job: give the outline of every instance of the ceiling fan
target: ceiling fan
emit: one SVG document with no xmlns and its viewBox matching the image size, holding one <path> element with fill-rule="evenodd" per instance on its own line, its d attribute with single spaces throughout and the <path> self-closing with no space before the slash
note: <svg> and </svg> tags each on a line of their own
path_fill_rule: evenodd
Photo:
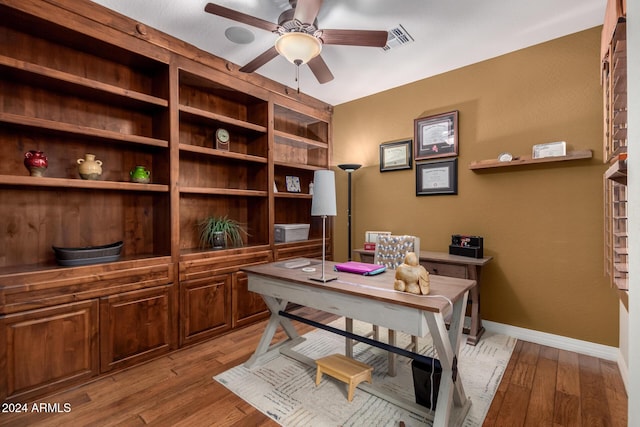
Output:
<svg viewBox="0 0 640 427">
<path fill-rule="evenodd" d="M 284 56 L 291 62 L 298 66 L 307 63 L 315 77 L 321 84 L 331 81 L 334 77 L 320 54 L 323 44 L 377 47 L 385 47 L 388 36 L 388 31 L 335 29 L 319 29 L 316 19 L 324 0 L 288 0 L 293 8 L 283 12 L 279 17 L 277 24 L 258 18 L 209 2 L 205 7 L 205 11 L 212 14 L 275 33 L 279 36 L 273 46 L 242 67 L 239 71 L 249 73 L 253 72 L 280 54 Z"/>
</svg>

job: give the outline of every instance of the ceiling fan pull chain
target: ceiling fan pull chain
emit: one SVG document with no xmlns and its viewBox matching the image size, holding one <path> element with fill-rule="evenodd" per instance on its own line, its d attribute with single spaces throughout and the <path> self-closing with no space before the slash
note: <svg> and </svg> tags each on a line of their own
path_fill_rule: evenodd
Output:
<svg viewBox="0 0 640 427">
<path fill-rule="evenodd" d="M 295 80 L 297 83 L 297 92 L 299 95 L 300 91 L 300 88 L 299 73 L 301 62 L 300 60 L 296 60 L 295 62 L 296 68 L 296 73 Z"/>
</svg>

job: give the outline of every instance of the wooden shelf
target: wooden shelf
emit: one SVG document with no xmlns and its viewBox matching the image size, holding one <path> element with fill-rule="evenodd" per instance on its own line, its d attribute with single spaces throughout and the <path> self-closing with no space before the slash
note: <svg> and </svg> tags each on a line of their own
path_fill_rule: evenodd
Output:
<svg viewBox="0 0 640 427">
<path fill-rule="evenodd" d="M 316 244 L 322 244 L 322 239 L 314 238 L 308 238 L 310 239 L 300 241 L 290 242 L 278 242 L 274 243 L 274 246 L 279 247 L 289 247 L 294 248 L 301 243 Z M 330 244 L 330 239 L 328 236 L 326 239 L 326 243 Z"/>
<path fill-rule="evenodd" d="M 52 87 L 72 93 L 89 97 L 103 96 L 105 100 L 113 100 L 123 105 L 129 105 L 133 107 L 143 107 L 147 106 L 168 107 L 168 101 L 157 97 L 93 80 L 88 78 L 78 76 L 39 65 L 0 55 L 0 68 L 6 73 L 13 73 L 19 78 L 23 78 L 33 85 L 37 83 L 46 87 Z"/>
<path fill-rule="evenodd" d="M 312 199 L 312 195 L 305 193 L 298 193 L 280 192 L 276 192 L 278 193 L 274 193 L 274 197 L 279 198 L 301 199 Z"/>
<path fill-rule="evenodd" d="M 89 139 L 109 141 L 116 141 L 126 143 L 131 143 L 164 148 L 168 148 L 168 141 L 160 139 L 114 131 L 93 128 L 89 127 L 43 119 L 18 115 L 9 113 L 0 112 L 0 122 L 37 129 L 52 133 L 80 136 Z"/>
<path fill-rule="evenodd" d="M 275 209 L 274 222 L 280 224 L 310 223 L 309 239 L 316 239 L 322 237 L 322 223 L 309 215 L 312 196 L 308 192 L 313 181 L 315 171 L 328 168 L 330 147 L 330 118 L 320 112 L 294 105 L 279 105 L 274 102 L 273 150 L 274 180 L 276 187 L 281 191 L 273 193 Z M 311 240 L 287 246 L 278 246 L 275 251 L 278 259 L 297 257 L 301 256 L 316 257 L 320 255 L 322 247 L 320 242 Z M 285 191 L 288 176 L 298 176 L 302 193 L 292 193 Z M 328 235 L 332 233 L 330 224 Z"/>
<path fill-rule="evenodd" d="M 298 147 L 313 148 L 320 148 L 327 149 L 329 145 L 325 142 L 317 141 L 312 139 L 299 136 L 292 134 L 287 133 L 282 131 L 274 130 L 274 136 L 278 143 L 283 144 L 290 145 Z"/>
<path fill-rule="evenodd" d="M 628 278 L 615 278 L 613 281 L 615 286 L 621 291 L 627 291 L 628 293 L 629 287 L 628 282 Z"/>
<path fill-rule="evenodd" d="M 149 184 L 109 181 L 90 180 L 61 178 L 39 177 L 26 176 L 0 175 L 0 185 L 30 186 L 37 187 L 63 188 L 65 189 L 72 188 L 100 190 L 121 190 L 136 191 L 159 192 L 169 192 L 169 186 L 160 184 Z"/>
<path fill-rule="evenodd" d="M 483 160 L 470 162 L 469 169 L 474 170 L 493 168 L 507 167 L 537 164 L 567 161 L 573 160 L 588 159 L 592 158 L 592 150 L 579 150 L 568 152 L 566 156 L 546 157 L 547 158 L 534 159 L 529 156 L 521 156 L 509 162 L 501 162 L 496 159 Z"/>
<path fill-rule="evenodd" d="M 248 190 L 225 188 L 197 187 L 180 187 L 180 193 L 185 194 L 201 194 L 212 195 L 231 196 L 254 197 L 268 197 L 268 191 L 252 190 Z"/>
<path fill-rule="evenodd" d="M 605 173 L 605 178 L 612 180 L 621 184 L 626 185 L 627 183 L 627 164 L 626 160 L 617 160 L 609 167 Z"/>
<path fill-rule="evenodd" d="M 268 163 L 268 158 L 263 157 L 232 152 L 233 151 L 223 151 L 212 148 L 203 147 L 186 144 L 181 143 L 179 146 L 181 151 L 209 155 L 209 156 L 218 157 L 229 159 L 233 159 L 237 160 L 264 164 Z"/>
<path fill-rule="evenodd" d="M 184 119 L 188 118 L 191 120 L 209 122 L 215 122 L 227 125 L 237 129 L 242 129 L 252 131 L 258 133 L 267 133 L 267 127 L 260 125 L 219 114 L 184 105 L 179 105 L 179 109 Z"/>
<path fill-rule="evenodd" d="M 318 170 L 323 170 L 327 168 L 324 166 L 318 166 L 306 164 L 298 163 L 294 163 L 278 161 L 274 161 L 274 165 L 278 167 L 292 168 L 296 169 L 300 169 L 313 171 Z"/>
</svg>

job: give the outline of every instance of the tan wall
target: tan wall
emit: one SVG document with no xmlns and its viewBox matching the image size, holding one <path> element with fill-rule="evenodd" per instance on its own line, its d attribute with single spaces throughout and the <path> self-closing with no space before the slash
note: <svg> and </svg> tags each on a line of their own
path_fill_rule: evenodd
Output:
<svg viewBox="0 0 640 427">
<path fill-rule="evenodd" d="M 360 163 L 365 166 L 353 174 L 353 248 L 362 248 L 365 230 L 380 230 L 419 235 L 423 250 L 447 251 L 451 234 L 476 234 L 484 237 L 485 252 L 494 259 L 483 271 L 482 316 L 487 320 L 613 346 L 618 344 L 618 296 L 608 285 L 603 272 L 603 229 L 602 174 L 606 168 L 602 158 L 602 90 L 599 79 L 599 54 L 600 28 L 595 28 L 335 107 L 333 164 Z M 413 137 L 413 119 L 452 110 L 459 110 L 458 196 L 415 196 L 415 169 L 380 173 L 379 168 L 379 144 L 384 142 Z M 472 171 L 467 167 L 471 161 L 496 158 L 500 152 L 507 151 L 516 156 L 530 153 L 534 144 L 565 140 L 569 150 L 592 149 L 594 159 L 529 166 Z M 347 259 L 346 217 L 347 203 L 346 173 L 336 168 L 339 205 L 335 231 L 335 260 Z"/>
</svg>

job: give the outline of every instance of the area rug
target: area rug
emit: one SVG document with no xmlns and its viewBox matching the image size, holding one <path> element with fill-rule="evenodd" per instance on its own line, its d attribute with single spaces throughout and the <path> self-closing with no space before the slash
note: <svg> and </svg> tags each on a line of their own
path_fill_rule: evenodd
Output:
<svg viewBox="0 0 640 427">
<path fill-rule="evenodd" d="M 397 426 L 401 420 L 408 426 L 428 426 L 432 424 L 425 416 L 395 405 L 358 388 L 351 403 L 347 401 L 347 385 L 325 375 L 319 385 L 315 387 L 315 369 L 284 355 L 279 355 L 260 366 L 249 369 L 239 365 L 214 377 L 221 384 L 281 425 L 291 427 L 377 426 Z M 463 425 L 467 427 L 481 426 L 510 358 L 517 339 L 487 331 L 476 346 L 463 344 L 460 349 L 458 365 L 464 388 L 472 403 Z M 398 356 L 398 372 L 394 378 L 387 375 L 387 352 L 360 342 L 354 349 L 354 358 L 374 367 L 373 384 L 415 403 L 411 359 Z M 344 353 L 344 337 L 324 330 L 315 330 L 304 335 L 305 341 L 292 349 L 313 359 L 336 353 Z M 419 353 L 431 356 L 436 355 L 430 336 L 419 339 Z M 361 334 L 372 327 L 368 324 L 354 321 L 354 332 Z M 410 336 L 398 332 L 398 342 L 400 346 L 409 343 Z M 344 329 L 344 317 L 331 323 L 333 327 Z M 386 331 L 381 327 L 383 337 Z"/>
</svg>

